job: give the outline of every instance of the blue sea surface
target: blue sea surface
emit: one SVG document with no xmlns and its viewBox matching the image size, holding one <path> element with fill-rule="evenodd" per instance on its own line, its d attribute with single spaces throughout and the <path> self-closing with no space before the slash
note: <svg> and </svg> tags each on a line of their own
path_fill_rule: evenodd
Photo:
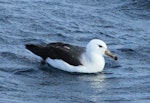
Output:
<svg viewBox="0 0 150 103">
<path fill-rule="evenodd" d="M 0 103 L 150 103 L 150 0 L 0 0 Z M 60 41 L 80 46 L 85 46 L 90 40 L 96 38 L 101 39 L 105 41 L 112 52 L 117 55 L 119 59 L 117 62 L 105 56 L 106 64 L 103 73 L 91 74 L 81 74 L 69 73 L 55 69 L 51 67 L 41 64 L 41 58 L 35 55 L 26 49 L 24 45 L 28 43 L 34 43 L 36 44 Z"/>
</svg>

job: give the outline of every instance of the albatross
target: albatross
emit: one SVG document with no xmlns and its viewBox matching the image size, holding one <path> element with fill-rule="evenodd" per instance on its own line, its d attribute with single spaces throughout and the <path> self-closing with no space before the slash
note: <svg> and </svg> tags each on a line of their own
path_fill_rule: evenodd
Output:
<svg viewBox="0 0 150 103">
<path fill-rule="evenodd" d="M 47 63 L 53 67 L 61 70 L 69 72 L 88 73 L 95 73 L 103 71 L 105 65 L 105 61 L 104 56 L 106 55 L 116 60 L 119 58 L 109 51 L 105 42 L 99 39 L 92 39 L 87 45 L 86 47 L 82 47 L 70 44 L 60 42 L 56 42 L 42 45 L 32 44 L 26 44 L 25 47 L 33 53 L 39 56 Z"/>
</svg>

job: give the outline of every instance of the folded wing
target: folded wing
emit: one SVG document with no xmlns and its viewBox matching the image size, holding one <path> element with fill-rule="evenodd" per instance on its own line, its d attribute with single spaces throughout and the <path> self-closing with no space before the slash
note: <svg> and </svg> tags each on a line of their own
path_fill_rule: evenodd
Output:
<svg viewBox="0 0 150 103">
<path fill-rule="evenodd" d="M 66 62 L 70 64 L 71 65 L 75 66 L 82 65 L 80 61 L 80 58 L 82 54 L 83 53 L 85 52 L 85 48 L 72 45 L 59 42 L 55 42 L 57 43 L 42 44 L 44 45 L 27 44 L 25 45 L 27 49 L 34 53 L 35 54 L 43 58 L 43 60 L 47 60 L 45 59 L 48 58 L 48 57 L 52 59 L 61 59 Z"/>
</svg>

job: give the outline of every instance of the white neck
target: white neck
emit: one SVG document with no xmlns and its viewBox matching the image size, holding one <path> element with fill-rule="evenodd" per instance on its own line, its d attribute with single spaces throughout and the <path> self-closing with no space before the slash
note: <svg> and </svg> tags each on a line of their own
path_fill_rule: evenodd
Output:
<svg viewBox="0 0 150 103">
<path fill-rule="evenodd" d="M 105 61 L 103 56 L 97 53 L 92 52 L 94 53 L 90 53 L 86 52 L 82 57 L 82 58 L 84 62 L 83 63 L 87 68 L 89 70 L 93 72 L 101 72 L 103 69 L 105 65 Z"/>
</svg>

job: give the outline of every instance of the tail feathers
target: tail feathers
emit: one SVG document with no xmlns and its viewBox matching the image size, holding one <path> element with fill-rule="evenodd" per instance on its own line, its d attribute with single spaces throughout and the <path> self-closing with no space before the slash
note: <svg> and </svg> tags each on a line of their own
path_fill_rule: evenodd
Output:
<svg viewBox="0 0 150 103">
<path fill-rule="evenodd" d="M 27 44 L 25 45 L 26 49 L 30 50 L 31 52 L 41 57 L 45 60 L 47 58 L 45 54 L 46 54 L 45 49 L 45 48 L 38 45 L 31 44 Z"/>
<path fill-rule="evenodd" d="M 36 45 L 32 44 L 26 44 L 25 47 L 30 50 L 32 48 L 38 47 Z"/>
<path fill-rule="evenodd" d="M 25 45 L 26 49 L 27 49 L 36 54 L 37 51 L 39 51 L 39 47 L 33 44 L 27 44 Z"/>
</svg>

